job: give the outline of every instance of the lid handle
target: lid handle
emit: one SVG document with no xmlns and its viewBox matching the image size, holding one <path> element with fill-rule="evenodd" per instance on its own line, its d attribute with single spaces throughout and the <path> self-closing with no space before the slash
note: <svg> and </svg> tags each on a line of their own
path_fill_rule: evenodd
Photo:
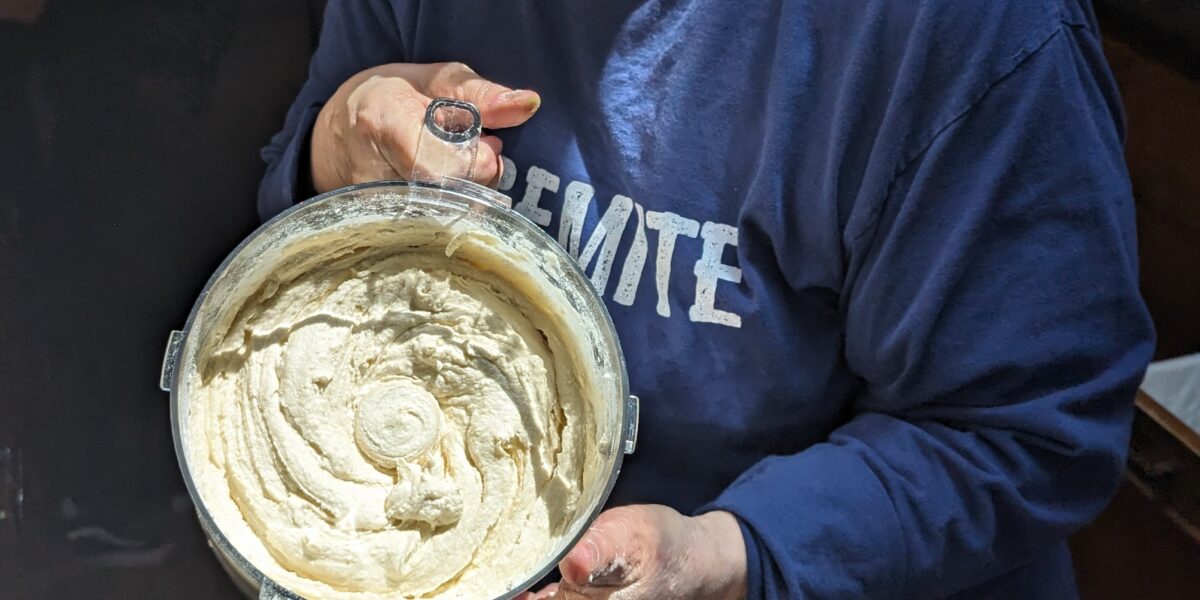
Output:
<svg viewBox="0 0 1200 600">
<path fill-rule="evenodd" d="M 444 176 L 465 180 L 472 180 L 478 149 L 478 142 L 482 129 L 482 120 L 479 110 L 469 102 L 439 96 L 430 103 L 425 113 L 424 124 L 420 131 L 413 159 L 413 167 L 409 179 L 414 181 L 439 183 Z"/>
</svg>

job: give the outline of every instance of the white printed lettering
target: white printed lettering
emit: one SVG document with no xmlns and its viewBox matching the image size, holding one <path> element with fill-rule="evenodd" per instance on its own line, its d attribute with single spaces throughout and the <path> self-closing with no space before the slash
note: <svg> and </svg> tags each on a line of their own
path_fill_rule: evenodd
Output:
<svg viewBox="0 0 1200 600">
<path fill-rule="evenodd" d="M 721 310 L 715 308 L 715 294 L 718 281 L 722 280 L 734 283 L 740 283 L 742 279 L 742 271 L 739 267 L 723 264 L 721 260 L 725 245 L 738 246 L 738 229 L 722 223 L 705 222 L 700 233 L 703 240 L 702 254 L 699 260 L 695 263 L 694 272 L 697 278 L 695 299 L 694 303 L 689 309 L 689 318 L 694 322 L 715 323 L 737 328 L 741 327 L 741 317 L 734 313 Z"/>
<path fill-rule="evenodd" d="M 592 258 L 596 256 L 596 263 L 591 276 L 592 283 L 599 294 L 604 294 L 617 248 L 632 210 L 632 198 L 616 194 L 580 254 L 578 261 L 582 269 L 586 269 Z"/>
<path fill-rule="evenodd" d="M 634 303 L 646 260 L 647 250 L 647 244 L 644 224 L 645 220 L 644 209 L 640 204 L 634 203 L 637 219 L 634 239 L 632 245 L 628 251 L 619 281 L 613 296 L 614 302 L 626 306 L 630 306 Z"/>
<path fill-rule="evenodd" d="M 549 225 L 551 220 L 551 213 L 547 210 L 538 206 L 543 189 L 555 193 L 559 190 L 559 176 L 536 166 L 531 166 L 528 170 L 526 179 L 527 185 L 523 199 L 513 208 L 538 225 L 545 227 Z"/>
<path fill-rule="evenodd" d="M 670 317 L 670 308 L 668 292 L 672 266 L 672 259 L 678 234 L 693 238 L 698 234 L 700 226 L 698 222 L 670 212 L 647 211 L 646 216 L 646 228 L 659 231 L 655 265 L 655 273 L 657 296 L 657 313 L 664 317 Z"/>
<path fill-rule="evenodd" d="M 567 186 L 564 193 L 564 200 L 558 235 L 558 241 L 568 252 L 573 258 L 578 258 L 581 235 L 585 218 L 594 193 L 594 188 L 588 184 L 572 180 Z"/>
</svg>

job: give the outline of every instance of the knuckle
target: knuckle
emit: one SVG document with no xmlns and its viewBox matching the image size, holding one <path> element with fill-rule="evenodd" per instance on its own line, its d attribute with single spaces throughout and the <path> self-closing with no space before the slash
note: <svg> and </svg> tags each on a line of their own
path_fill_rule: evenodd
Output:
<svg viewBox="0 0 1200 600">
<path fill-rule="evenodd" d="M 498 87 L 492 81 L 483 80 L 477 87 L 474 94 L 477 100 L 482 100 L 490 97 L 495 89 Z"/>
<path fill-rule="evenodd" d="M 385 137 L 385 129 L 382 115 L 375 111 L 369 111 L 360 114 L 353 124 L 353 130 L 361 139 L 372 145 Z"/>
<path fill-rule="evenodd" d="M 463 98 L 466 91 L 464 84 L 475 76 L 475 72 L 465 63 L 455 61 L 437 64 L 432 81 L 436 83 L 435 87 L 456 98 Z"/>
<path fill-rule="evenodd" d="M 355 112 L 351 121 L 353 129 L 361 134 L 372 135 L 379 129 L 379 116 L 375 111 L 367 110 L 360 110 Z"/>
<path fill-rule="evenodd" d="M 412 99 L 416 94 L 412 87 L 405 82 L 401 81 L 396 81 L 381 88 L 380 93 L 380 99 L 382 104 L 390 104 L 403 103 Z"/>
<path fill-rule="evenodd" d="M 405 115 L 411 115 L 414 119 L 419 117 L 424 114 L 427 104 L 425 99 L 415 94 L 407 93 L 397 97 L 393 107 L 394 111 L 398 114 Z"/>
<path fill-rule="evenodd" d="M 444 74 L 451 75 L 472 72 L 469 66 L 462 62 L 458 61 L 449 61 L 451 62 L 442 63 L 441 68 L 441 72 Z"/>
</svg>

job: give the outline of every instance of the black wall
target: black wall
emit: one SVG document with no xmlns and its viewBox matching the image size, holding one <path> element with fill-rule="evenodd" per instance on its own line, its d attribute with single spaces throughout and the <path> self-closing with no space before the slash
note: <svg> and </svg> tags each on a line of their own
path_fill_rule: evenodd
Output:
<svg viewBox="0 0 1200 600">
<path fill-rule="evenodd" d="M 167 332 L 181 326 L 199 289 L 225 254 L 256 225 L 255 191 L 262 169 L 257 150 L 280 126 L 283 113 L 303 80 L 315 38 L 319 6 L 299 0 L 248 0 L 71 2 L 0 0 L 0 149 L 0 598 L 231 598 L 238 597 L 206 547 L 181 480 L 172 446 L 167 396 L 156 387 Z"/>
</svg>

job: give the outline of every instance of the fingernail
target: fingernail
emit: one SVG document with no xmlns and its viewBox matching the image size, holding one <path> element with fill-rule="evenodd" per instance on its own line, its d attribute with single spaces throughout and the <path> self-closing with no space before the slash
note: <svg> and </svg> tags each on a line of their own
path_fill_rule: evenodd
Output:
<svg viewBox="0 0 1200 600">
<path fill-rule="evenodd" d="M 586 538 L 575 547 L 562 562 L 562 572 L 564 579 L 576 584 L 583 584 L 588 583 L 591 577 L 591 572 L 599 561 L 598 550 L 594 543 Z"/>
<path fill-rule="evenodd" d="M 524 104 L 526 109 L 535 110 L 540 106 L 540 98 L 536 93 L 529 90 L 519 89 L 503 93 L 496 97 L 490 105 L 494 107 L 511 103 L 519 103 Z"/>
</svg>

